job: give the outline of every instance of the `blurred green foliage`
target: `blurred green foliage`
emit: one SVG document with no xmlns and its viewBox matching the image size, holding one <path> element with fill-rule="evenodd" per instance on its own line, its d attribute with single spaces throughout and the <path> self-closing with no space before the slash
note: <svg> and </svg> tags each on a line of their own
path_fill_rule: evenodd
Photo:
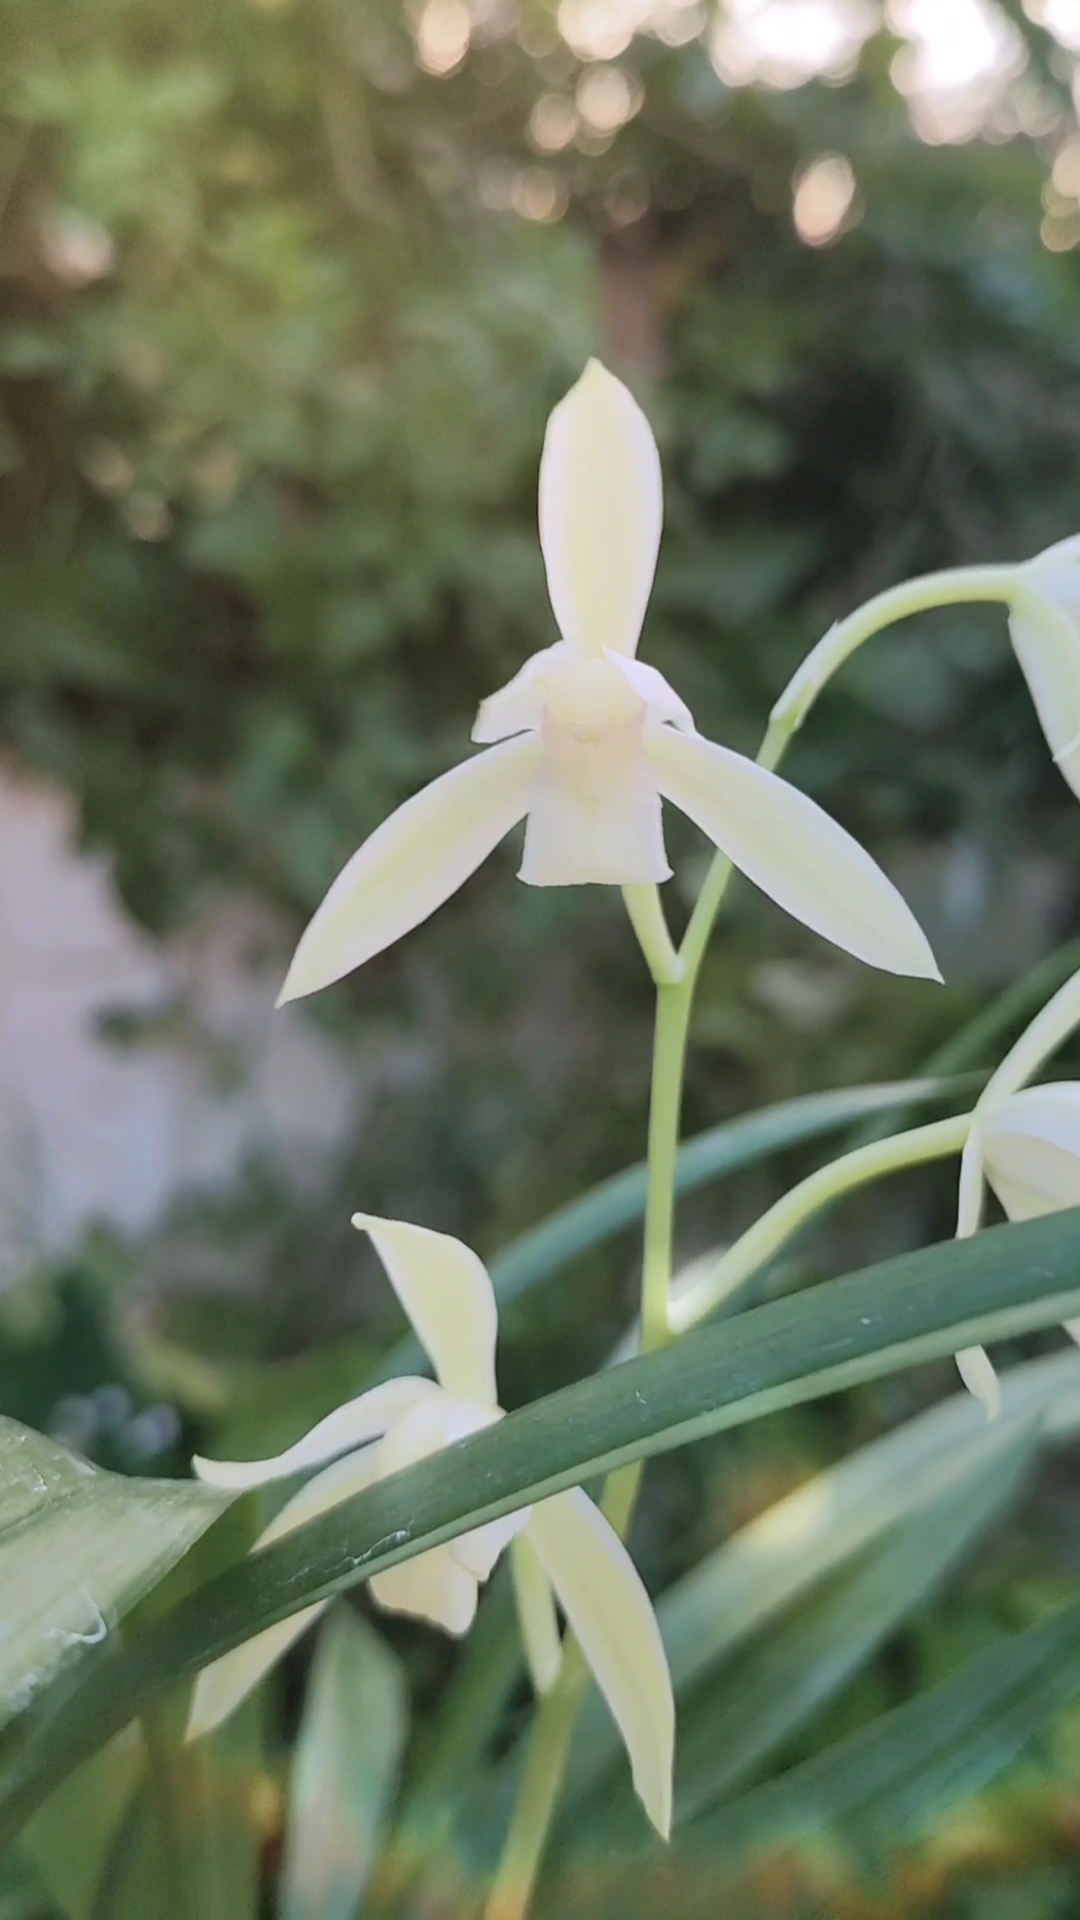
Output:
<svg viewBox="0 0 1080 1920">
<path fill-rule="evenodd" d="M 560 40 L 548 5 L 480 9 L 469 55 L 442 78 L 417 65 L 412 11 L 391 0 L 34 0 L 0 0 L 0 730 L 13 756 L 74 789 L 87 840 L 110 851 L 125 902 L 152 929 L 171 933 L 226 895 L 253 892 L 281 912 L 281 953 L 350 851 L 391 806 L 462 753 L 476 703 L 553 635 L 535 534 L 536 461 L 546 412 L 593 350 L 636 384 L 655 419 L 666 468 L 667 530 L 643 651 L 674 679 L 708 734 L 751 749 L 786 677 L 828 621 L 898 577 L 927 567 L 1025 555 L 1080 527 L 1080 254 L 1040 238 L 1047 168 L 1075 130 L 1067 64 L 1031 23 L 1011 137 L 922 145 L 890 77 L 894 36 L 874 34 L 845 84 L 736 90 L 721 83 L 699 36 L 675 47 L 639 33 L 617 58 L 642 104 L 621 131 L 542 150 L 542 110 L 572 106 L 590 67 Z M 616 904 L 604 894 L 515 889 L 502 854 L 434 922 L 311 1010 L 359 1063 L 389 1036 L 417 1043 L 421 1067 L 395 1085 L 303 1201 L 256 1167 L 239 1193 L 180 1210 L 156 1243 L 103 1285 L 92 1256 L 48 1325 L 6 1327 L 0 1373 L 4 1411 L 61 1427 L 110 1382 L 152 1409 L 160 1395 L 252 1450 L 334 1403 L 393 1328 L 355 1292 L 349 1205 L 402 1213 L 465 1233 L 486 1251 L 641 1150 L 651 995 Z M 1051 767 L 997 615 L 952 612 L 875 642 L 820 705 L 789 769 L 901 875 L 948 964 L 944 994 L 858 975 L 741 887 L 705 969 L 687 1097 L 687 1131 L 812 1087 L 903 1074 L 1076 920 L 1075 804 Z M 640 1539 L 650 1573 L 670 1575 L 822 1459 L 918 1406 L 939 1376 L 798 1414 L 657 1469 Z M 629 1315 L 634 1259 L 627 1241 L 591 1260 L 589 1289 L 535 1298 L 508 1320 L 504 1397 L 519 1401 L 599 1362 Z M 850 1708 L 855 1720 L 942 1668 L 941 1647 L 977 1645 L 984 1611 L 1011 1617 L 1022 1566 L 1070 1564 L 1057 1479 L 1026 1513 L 1023 1555 L 1004 1541 L 991 1577 L 897 1643 Z M 948 1229 L 947 1174 L 858 1201 L 798 1256 L 808 1277 Z M 807 247 L 792 226 L 792 182 L 816 155 L 849 157 L 860 217 L 832 246 Z M 747 1220 L 804 1161 L 794 1154 L 684 1208 L 687 1252 Z M 978 1855 L 962 1892 L 912 1877 L 904 1913 L 1006 1915 L 1008 1885 L 980 1892 Z M 1061 1821 L 1014 1911 L 1057 1913 Z M 702 869 L 701 846 L 673 821 L 672 918 L 681 917 Z M 425 1686 L 445 1670 L 410 1628 L 393 1630 Z M 122 1467 L 129 1409 L 109 1432 L 82 1436 Z M 236 1284 L 201 1288 L 207 1246 Z M 801 1912 L 794 1881 L 774 1911 Z"/>
</svg>

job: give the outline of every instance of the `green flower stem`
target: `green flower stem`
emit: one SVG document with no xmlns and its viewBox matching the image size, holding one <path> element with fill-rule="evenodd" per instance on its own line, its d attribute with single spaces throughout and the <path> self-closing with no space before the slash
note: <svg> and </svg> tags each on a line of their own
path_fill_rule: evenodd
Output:
<svg viewBox="0 0 1080 1920">
<path fill-rule="evenodd" d="M 682 984 L 658 988 L 654 1030 L 652 1077 L 648 1134 L 648 1169 L 644 1229 L 641 1293 L 641 1351 L 652 1351 L 669 1340 L 668 1301 L 672 1268 L 674 1213 L 674 1186 L 690 998 Z"/>
<path fill-rule="evenodd" d="M 161 1837 L 163 1855 L 168 1865 L 166 1905 L 171 1920 L 195 1920 L 188 1897 L 187 1863 L 190 1845 L 184 1815 L 187 1786 L 184 1757 L 178 1744 L 171 1709 L 161 1703 L 146 1707 L 140 1717 L 140 1728 L 147 1760 L 149 1780 Z"/>
<path fill-rule="evenodd" d="M 1021 1089 L 1075 1030 L 1080 1022 L 1080 972 L 1077 972 L 1053 995 L 1006 1055 L 988 1081 L 977 1103 L 976 1112 L 984 1111 Z"/>
<path fill-rule="evenodd" d="M 484 1910 L 484 1920 L 525 1920 L 562 1782 L 574 1727 L 589 1684 L 589 1673 L 578 1643 L 567 1633 L 559 1675 L 540 1705 L 528 1744 L 523 1777 L 498 1872 Z"/>
<path fill-rule="evenodd" d="M 874 597 L 843 621 L 836 623 L 809 653 L 772 710 L 772 719 L 785 724 L 791 732 L 797 731 L 824 685 L 844 662 L 873 634 L 901 619 L 942 606 L 975 602 L 1011 602 L 1020 570 L 1014 566 L 987 566 L 950 569 L 906 581 Z"/>
<path fill-rule="evenodd" d="M 677 955 L 673 949 L 655 888 L 623 888 L 627 909 L 658 989 L 649 1124 L 648 1173 L 641 1303 L 641 1352 L 664 1344 L 674 1336 L 669 1316 L 674 1212 L 674 1183 L 686 1049 L 695 988 L 712 930 L 731 877 L 733 863 L 719 851 L 712 860 Z M 539 1707 L 529 1741 L 523 1778 L 500 1865 L 485 1910 L 485 1920 L 525 1920 L 557 1801 L 576 1718 L 589 1684 L 588 1670 L 575 1640 L 567 1633 L 559 1676 Z M 775 706 L 756 761 L 774 771 L 825 682 L 863 641 L 891 622 L 936 606 L 973 601 L 1010 601 L 1016 569 L 986 567 L 928 575 L 883 593 L 827 633 L 800 667 Z M 603 1503 L 604 1512 L 622 1538 L 629 1529 L 642 1472 L 640 1462 L 610 1475 Z M 959 1150 L 966 1135 L 966 1131 L 941 1153 Z M 897 1138 L 880 1144 L 895 1151 Z"/>
<path fill-rule="evenodd" d="M 968 1136 L 972 1116 L 964 1114 L 892 1136 L 853 1151 L 818 1170 L 788 1192 L 680 1295 L 673 1297 L 669 1314 L 673 1333 L 680 1335 L 700 1323 L 744 1285 L 820 1210 L 844 1194 L 898 1170 L 960 1153 Z"/>
<path fill-rule="evenodd" d="M 623 886 L 622 892 L 627 911 L 654 982 L 658 988 L 675 985 L 681 980 L 683 972 L 682 962 L 671 938 L 656 884 Z"/>
</svg>

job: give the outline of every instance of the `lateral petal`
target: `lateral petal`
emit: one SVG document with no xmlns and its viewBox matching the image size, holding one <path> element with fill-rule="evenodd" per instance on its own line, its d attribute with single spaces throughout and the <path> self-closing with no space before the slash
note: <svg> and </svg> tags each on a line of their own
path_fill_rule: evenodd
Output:
<svg viewBox="0 0 1080 1920">
<path fill-rule="evenodd" d="M 959 1351 L 955 1357 L 958 1370 L 964 1384 L 972 1394 L 985 1408 L 989 1419 L 996 1419 L 1001 1409 L 1001 1389 L 997 1374 L 984 1348 L 980 1345 Z"/>
<path fill-rule="evenodd" d="M 462 1636 L 471 1625 L 476 1613 L 478 1588 L 476 1579 L 455 1559 L 448 1546 L 439 1546 L 372 1577 L 369 1584 L 373 1599 L 387 1611 L 404 1613 L 422 1619 L 454 1636 Z"/>
<path fill-rule="evenodd" d="M 644 749 L 653 766 L 660 792 L 686 813 L 755 884 L 795 918 L 866 963 L 899 974 L 941 979 L 928 941 L 901 895 L 866 851 L 805 794 L 743 756 L 705 740 L 663 727 L 645 733 Z"/>
<path fill-rule="evenodd" d="M 990 1110 L 982 1124 L 985 1173 L 1011 1220 L 1028 1219 L 1080 1203 L 1080 1083 L 1064 1082 L 1029 1087 L 1015 1093 Z"/>
<path fill-rule="evenodd" d="M 552 412 L 547 427 L 540 467 L 539 530 L 552 606 L 562 637 L 584 651 L 596 653 L 607 647 L 631 655 L 636 647 L 654 576 L 662 523 L 662 479 L 658 452 L 649 422 L 625 386 L 593 358 L 576 384 Z"/>
<path fill-rule="evenodd" d="M 577 657 L 574 649 L 564 640 L 530 657 L 508 683 L 481 702 L 471 736 L 477 744 L 488 744 L 522 732 L 539 729 L 552 678 L 564 666 Z"/>
<path fill-rule="evenodd" d="M 198 1676 L 192 1698 L 185 1737 L 192 1740 L 225 1720 L 330 1603 L 320 1602 L 303 1609 L 259 1633 L 203 1670 Z M 337 1460 L 291 1498 L 257 1540 L 252 1552 L 273 1542 L 370 1485 L 377 1475 L 379 1447 L 375 1445 Z"/>
<path fill-rule="evenodd" d="M 439 1389 L 432 1380 L 405 1377 L 389 1380 L 334 1410 L 291 1447 L 278 1455 L 259 1460 L 241 1462 L 213 1460 L 195 1456 L 192 1465 L 199 1479 L 223 1489 L 243 1491 L 318 1465 L 346 1451 L 377 1438 L 421 1402 L 439 1394 Z"/>
<path fill-rule="evenodd" d="M 448 771 L 402 805 L 366 840 L 333 884 L 300 941 L 279 996 L 278 1005 L 323 988 L 376 955 L 426 919 L 461 886 L 526 811 L 540 752 L 540 741 L 526 736 L 492 747 Z"/>
<path fill-rule="evenodd" d="M 352 1216 L 352 1226 L 368 1233 L 409 1320 L 431 1360 L 445 1394 L 489 1408 L 496 1407 L 495 1352 L 498 1328 L 497 1308 L 490 1278 L 479 1256 L 454 1237 L 412 1224 L 358 1213 Z"/>
<path fill-rule="evenodd" d="M 1080 796 L 1080 596 L 1073 578 L 1077 563 L 1072 559 L 1071 572 L 1048 563 L 1045 555 L 1014 591 L 1009 616 L 1009 629 L 1015 651 L 1056 764 L 1075 793 Z"/>
<path fill-rule="evenodd" d="M 325 1601 L 312 1605 L 264 1630 L 200 1672 L 195 1682 L 184 1738 L 193 1740 L 212 1730 L 228 1718 L 290 1648 L 325 1610 L 330 1603 Z"/>
<path fill-rule="evenodd" d="M 652 1605 L 629 1554 L 594 1503 L 578 1488 L 534 1505 L 526 1536 L 536 1550 L 626 1745 L 636 1789 L 654 1826 L 665 1839 L 670 1832 L 674 1746 L 674 1699 L 669 1669 Z"/>
</svg>

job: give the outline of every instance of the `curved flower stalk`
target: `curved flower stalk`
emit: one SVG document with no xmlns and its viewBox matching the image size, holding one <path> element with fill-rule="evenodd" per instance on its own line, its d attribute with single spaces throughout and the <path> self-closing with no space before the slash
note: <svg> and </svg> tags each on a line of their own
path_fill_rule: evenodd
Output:
<svg viewBox="0 0 1080 1920">
<path fill-rule="evenodd" d="M 958 1233 L 962 1238 L 978 1229 L 986 1184 L 992 1188 L 1010 1221 L 1026 1220 L 1080 1204 L 1080 1082 L 1058 1082 L 1023 1088 L 977 1109 L 961 1160 Z M 975 1347 L 956 1355 L 963 1381 L 994 1417 L 1000 1409 L 1000 1387 L 994 1368 L 983 1348 Z M 1067 1332 L 1080 1343 L 1080 1321 L 1065 1322 Z"/>
<path fill-rule="evenodd" d="M 384 1609 L 424 1619 L 453 1635 L 465 1634 L 475 1615 L 479 1588 L 514 1535 L 524 1536 L 537 1577 L 531 1581 L 534 1644 L 547 1645 L 550 1678 L 554 1591 L 626 1743 L 635 1786 L 655 1827 L 666 1837 L 670 1827 L 675 1708 L 669 1671 L 652 1606 L 625 1547 L 587 1494 L 574 1488 L 471 1531 L 372 1577 L 371 1596 Z M 435 1369 L 438 1383 L 424 1378 L 393 1379 L 339 1408 L 281 1455 L 255 1462 L 194 1461 L 199 1478 L 224 1489 L 255 1488 L 313 1466 L 322 1468 L 285 1506 L 256 1542 L 256 1551 L 362 1489 L 500 1419 L 495 1380 L 497 1309 L 491 1281 L 478 1256 L 456 1239 L 414 1225 L 357 1214 L 352 1223 L 371 1235 L 385 1270 Z M 325 1607 L 323 1602 L 291 1616 L 227 1654 L 198 1676 L 187 1732 L 191 1738 L 221 1723 Z"/>
<path fill-rule="evenodd" d="M 1075 793 L 1080 797 L 1080 535 L 1073 535 L 1023 563 L 951 569 L 912 579 L 880 593 L 830 629 L 803 660 L 772 710 L 771 718 L 787 738 L 801 727 L 816 698 L 835 673 L 866 640 L 899 620 L 948 605 L 994 602 L 1006 605 L 1012 643 L 1055 763 Z"/>
<path fill-rule="evenodd" d="M 940 978 L 926 938 L 899 893 L 868 854 L 810 799 L 753 761 L 699 736 L 688 708 L 657 670 L 634 658 L 656 565 L 663 516 L 659 454 L 648 422 L 626 388 L 594 359 L 549 419 L 540 467 L 539 532 L 559 641 L 531 657 L 508 684 L 481 704 L 472 738 L 487 750 L 454 768 L 405 803 L 370 836 L 337 879 L 301 939 L 281 993 L 282 1002 L 313 992 L 357 967 L 426 919 L 456 890 L 517 822 L 527 819 L 520 878 L 530 885 L 650 886 L 671 876 L 663 840 L 661 799 L 677 805 L 759 888 L 799 920 L 872 966 L 921 977 Z"/>
</svg>

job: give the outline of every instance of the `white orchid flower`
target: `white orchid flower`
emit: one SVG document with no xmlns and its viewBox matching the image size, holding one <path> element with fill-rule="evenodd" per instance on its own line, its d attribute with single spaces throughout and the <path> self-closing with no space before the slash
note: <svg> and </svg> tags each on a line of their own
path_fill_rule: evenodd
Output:
<svg viewBox="0 0 1080 1920">
<path fill-rule="evenodd" d="M 753 762 L 698 735 L 688 708 L 656 669 L 634 659 L 650 592 L 661 534 L 662 494 L 659 454 L 649 424 L 627 389 L 594 359 L 549 419 L 540 467 L 539 528 L 550 596 L 561 639 L 529 659 L 510 684 L 482 703 L 472 737 L 486 748 L 409 799 L 369 837 L 338 877 L 300 941 L 281 994 L 282 1002 L 315 991 L 356 968 L 423 921 L 455 891 L 518 821 L 528 820 L 519 878 L 534 886 L 589 884 L 634 886 L 668 879 L 660 800 L 672 801 L 764 892 L 806 925 L 873 966 L 922 977 L 940 978 L 926 939 L 903 899 L 869 855 L 808 797 Z"/>
<path fill-rule="evenodd" d="M 1014 648 L 1056 764 L 1074 792 L 1080 797 L 1080 536 L 1071 536 L 1017 568 L 1010 599 L 1009 626 Z"/>
<path fill-rule="evenodd" d="M 985 1181 L 992 1188 L 1010 1221 L 1024 1221 L 1080 1204 L 1080 1082 L 1059 1082 L 1024 1088 L 1008 1095 L 978 1114 L 964 1149 L 961 1167 L 962 1223 L 971 1232 L 979 1223 Z M 966 1349 L 956 1359 L 966 1385 L 994 1416 L 1000 1408 L 1000 1388 L 994 1368 L 983 1348 Z M 1066 1330 L 1080 1343 L 1080 1321 L 1065 1322 Z"/>
<path fill-rule="evenodd" d="M 489 1275 L 477 1255 L 453 1237 L 405 1223 L 356 1214 L 352 1223 L 370 1234 L 388 1276 L 435 1369 L 438 1383 L 419 1377 L 390 1380 L 337 1409 L 282 1454 L 252 1463 L 195 1459 L 197 1475 L 209 1484 L 239 1492 L 315 1466 L 322 1468 L 282 1509 L 254 1546 L 255 1551 L 387 1476 L 501 1419 L 494 1369 L 498 1309 Z M 476 1613 L 478 1589 L 513 1536 L 521 1532 L 546 1579 L 548 1621 L 538 1620 L 538 1639 L 551 1642 L 553 1589 L 625 1741 L 635 1786 L 654 1825 L 666 1837 L 670 1827 L 675 1708 L 669 1670 L 651 1603 L 627 1551 L 590 1497 L 573 1488 L 462 1535 L 370 1578 L 372 1598 L 387 1611 L 411 1614 L 458 1636 L 467 1631 Z M 329 1603 L 322 1602 L 299 1611 L 225 1655 L 198 1676 L 187 1732 L 193 1738 L 222 1722 Z"/>
</svg>

